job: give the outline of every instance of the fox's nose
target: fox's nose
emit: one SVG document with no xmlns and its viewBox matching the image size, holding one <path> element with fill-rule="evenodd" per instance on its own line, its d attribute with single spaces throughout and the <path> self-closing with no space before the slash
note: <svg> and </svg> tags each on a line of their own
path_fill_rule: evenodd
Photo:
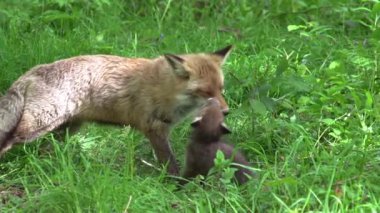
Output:
<svg viewBox="0 0 380 213">
<path fill-rule="evenodd" d="M 223 112 L 224 116 L 227 116 L 229 114 L 229 110 L 227 107 L 226 109 L 222 109 L 222 114 Z"/>
</svg>

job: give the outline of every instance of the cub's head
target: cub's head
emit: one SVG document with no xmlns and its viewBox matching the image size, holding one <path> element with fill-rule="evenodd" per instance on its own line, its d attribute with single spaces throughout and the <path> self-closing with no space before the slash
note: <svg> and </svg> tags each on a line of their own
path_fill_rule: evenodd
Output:
<svg viewBox="0 0 380 213">
<path fill-rule="evenodd" d="M 229 134 L 230 130 L 229 129 L 224 122 L 224 116 L 222 110 L 221 112 L 220 104 L 218 100 L 214 98 L 209 98 L 197 117 L 194 120 L 191 125 L 194 129 L 193 130 L 193 136 L 198 142 L 205 143 L 215 142 L 219 141 L 221 137 L 225 134 Z"/>
<path fill-rule="evenodd" d="M 201 106 L 206 102 L 208 98 L 215 98 L 220 103 L 219 106 L 223 113 L 228 114 L 228 106 L 223 96 L 224 81 L 224 77 L 222 69 L 222 66 L 227 58 L 232 49 L 232 46 L 228 46 L 212 53 L 205 53 L 181 55 L 166 54 L 165 57 L 167 61 L 172 68 L 176 76 L 181 80 L 186 82 L 186 88 L 177 96 L 178 102 L 178 106 L 176 110 L 181 114 L 185 114 Z"/>
</svg>

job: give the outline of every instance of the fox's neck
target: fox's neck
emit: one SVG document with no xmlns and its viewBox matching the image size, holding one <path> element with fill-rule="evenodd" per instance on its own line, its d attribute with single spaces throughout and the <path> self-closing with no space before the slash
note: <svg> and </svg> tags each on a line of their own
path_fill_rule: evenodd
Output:
<svg viewBox="0 0 380 213">
<path fill-rule="evenodd" d="M 191 141 L 195 143 L 200 143 L 207 144 L 216 143 L 220 141 L 222 136 L 220 135 L 210 133 L 201 131 L 194 130 L 191 135 Z"/>
<path fill-rule="evenodd" d="M 164 57 L 160 57 L 155 59 L 154 60 L 154 64 L 152 72 L 156 72 L 157 79 L 152 81 L 151 84 L 156 85 L 152 90 L 153 94 L 153 101 L 156 105 L 156 113 L 160 119 L 166 123 L 176 123 L 187 116 L 194 110 L 201 106 L 204 100 L 200 99 L 188 88 L 192 81 L 188 79 L 182 79 L 176 75 Z"/>
</svg>

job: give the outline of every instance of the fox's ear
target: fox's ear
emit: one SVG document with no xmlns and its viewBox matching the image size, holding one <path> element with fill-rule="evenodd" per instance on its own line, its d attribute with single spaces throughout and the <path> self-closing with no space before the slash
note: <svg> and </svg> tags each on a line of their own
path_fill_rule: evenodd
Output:
<svg viewBox="0 0 380 213">
<path fill-rule="evenodd" d="M 223 134 L 230 134 L 231 132 L 231 131 L 224 122 L 221 124 L 221 129 Z"/>
<path fill-rule="evenodd" d="M 202 119 L 202 117 L 198 116 L 200 117 L 194 117 L 196 118 L 192 121 L 191 125 L 192 127 L 196 127 L 199 126 L 200 123 Z"/>
<path fill-rule="evenodd" d="M 218 56 L 220 60 L 220 63 L 223 64 L 224 64 L 224 63 L 228 57 L 233 48 L 233 46 L 231 45 L 228 46 L 222 49 L 216 51 L 211 54 Z"/>
<path fill-rule="evenodd" d="M 165 54 L 164 56 L 170 65 L 173 69 L 176 75 L 177 75 L 182 78 L 188 79 L 189 77 L 189 72 L 184 68 L 183 64 L 185 60 L 182 58 L 176 55 L 170 54 Z"/>
</svg>

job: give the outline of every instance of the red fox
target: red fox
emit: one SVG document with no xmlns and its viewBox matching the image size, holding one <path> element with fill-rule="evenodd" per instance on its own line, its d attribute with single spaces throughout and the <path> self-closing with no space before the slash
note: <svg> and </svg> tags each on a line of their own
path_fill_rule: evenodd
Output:
<svg viewBox="0 0 380 213">
<path fill-rule="evenodd" d="M 220 103 L 215 98 L 210 98 L 201 112 L 201 116 L 195 119 L 192 124 L 193 130 L 190 143 L 187 148 L 185 169 L 182 177 L 186 179 L 192 178 L 200 174 L 206 176 L 211 168 L 214 166 L 214 160 L 218 150 L 222 151 L 227 159 L 232 159 L 233 163 L 249 166 L 249 164 L 243 155 L 228 144 L 222 142 L 221 137 L 225 134 L 229 134 L 230 131 L 224 122 L 224 117 L 222 112 L 220 109 Z M 235 178 L 238 184 L 242 184 L 248 181 L 248 176 L 253 176 L 253 173 L 249 170 L 240 166 L 234 166 L 238 169 L 235 173 Z M 183 180 L 179 183 L 183 184 L 188 181 Z"/>
<path fill-rule="evenodd" d="M 130 58 L 108 55 L 93 55 L 81 56 L 60 60 L 50 64 L 38 65 L 27 72 L 14 83 L 5 95 L 0 98 L 0 155 L 11 148 L 15 144 L 20 144 L 32 141 L 36 138 L 60 127 L 90 121 L 112 123 L 118 125 L 128 125 L 142 132 L 149 140 L 160 163 L 168 165 L 168 173 L 175 175 L 179 173 L 179 168 L 170 147 L 168 137 L 171 127 L 178 122 L 192 111 L 198 108 L 210 97 L 215 97 L 221 104 L 221 109 L 228 113 L 228 107 L 222 95 L 224 78 L 221 68 L 233 46 L 227 47 L 212 53 L 203 53 L 178 55 L 168 54 L 153 59 L 139 58 Z"/>
</svg>

